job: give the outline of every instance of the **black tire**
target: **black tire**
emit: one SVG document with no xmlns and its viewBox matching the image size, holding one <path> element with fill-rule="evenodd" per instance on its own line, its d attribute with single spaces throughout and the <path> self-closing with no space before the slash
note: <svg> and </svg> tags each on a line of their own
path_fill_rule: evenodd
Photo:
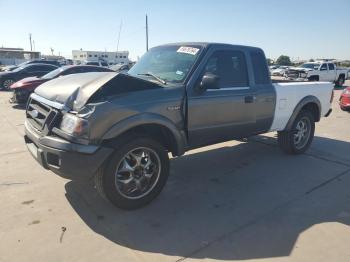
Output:
<svg viewBox="0 0 350 262">
<path fill-rule="evenodd" d="M 312 82 L 319 81 L 319 76 L 312 76 L 308 78 L 308 81 Z"/>
<path fill-rule="evenodd" d="M 15 82 L 13 79 L 6 79 L 1 82 L 1 87 L 2 89 L 7 91 L 10 90 L 10 86 Z"/>
<path fill-rule="evenodd" d="M 312 141 L 314 136 L 315 126 L 315 122 L 313 114 L 309 111 L 303 109 L 298 115 L 294 121 L 292 127 L 290 131 L 282 131 L 278 132 L 278 142 L 280 147 L 285 153 L 290 154 L 301 154 L 305 152 L 309 147 Z M 304 140 L 300 140 L 300 143 L 297 143 L 299 138 L 301 137 L 299 134 L 300 132 L 303 133 L 302 131 L 299 132 L 298 130 L 300 122 L 304 122 L 304 120 L 308 130 L 307 136 Z"/>
<path fill-rule="evenodd" d="M 335 83 L 337 87 L 342 87 L 344 85 L 345 81 L 345 76 L 341 75 Z"/>
<path fill-rule="evenodd" d="M 139 208 L 146 205 L 158 196 L 165 185 L 169 175 L 169 160 L 167 150 L 159 143 L 151 138 L 132 135 L 122 139 L 124 140 L 117 143 L 116 150 L 113 154 L 95 176 L 95 187 L 102 197 L 108 200 L 117 207 L 128 210 Z M 146 169 L 142 169 L 140 177 L 135 178 L 137 164 L 134 172 L 127 172 L 129 177 L 128 179 L 122 180 L 118 180 L 118 171 L 124 168 L 122 166 L 125 161 L 129 162 L 128 157 L 138 150 L 149 150 L 148 153 L 154 158 L 155 162 L 159 162 L 159 168 L 155 163 L 153 168 L 156 171 L 157 177 L 145 178 Z M 139 181 L 153 180 L 152 184 L 149 188 L 147 192 L 143 192 L 139 197 L 129 195 L 119 187 L 126 187 L 126 184 L 120 186 L 119 181 L 126 181 L 133 177 L 130 183 L 136 180 L 139 182 L 135 184 L 142 184 Z"/>
</svg>

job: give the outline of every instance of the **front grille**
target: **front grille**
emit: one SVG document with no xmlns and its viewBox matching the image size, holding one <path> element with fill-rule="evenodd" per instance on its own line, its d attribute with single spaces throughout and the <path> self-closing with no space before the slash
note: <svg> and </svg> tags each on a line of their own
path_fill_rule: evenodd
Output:
<svg viewBox="0 0 350 262">
<path fill-rule="evenodd" d="M 26 115 L 27 119 L 30 123 L 38 132 L 44 134 L 42 135 L 47 135 L 57 123 L 60 116 L 59 110 L 56 109 L 48 105 L 42 103 L 32 98 L 31 97 L 27 104 Z"/>
<path fill-rule="evenodd" d="M 299 75 L 305 73 L 297 70 L 287 70 L 285 73 L 285 75 L 289 78 L 301 78 L 301 75 Z"/>
</svg>

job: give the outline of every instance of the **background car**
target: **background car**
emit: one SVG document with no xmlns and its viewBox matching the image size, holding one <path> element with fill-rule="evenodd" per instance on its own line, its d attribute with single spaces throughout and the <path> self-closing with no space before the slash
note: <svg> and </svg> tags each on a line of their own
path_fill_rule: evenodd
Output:
<svg viewBox="0 0 350 262">
<path fill-rule="evenodd" d="M 279 67 L 271 71 L 271 75 L 274 76 L 283 76 L 285 72 L 289 67 L 287 66 L 279 66 Z"/>
<path fill-rule="evenodd" d="M 117 65 L 113 65 L 109 67 L 111 69 L 116 72 L 125 72 L 129 71 L 130 67 L 128 64 L 115 64 Z"/>
<path fill-rule="evenodd" d="M 9 90 L 11 85 L 15 82 L 26 77 L 34 76 L 39 77 L 43 76 L 49 72 L 54 70 L 58 68 L 57 66 L 48 64 L 39 63 L 36 63 L 32 64 L 27 64 L 23 66 L 17 68 L 12 71 L 4 72 L 0 72 L 0 86 L 2 89 Z"/>
<path fill-rule="evenodd" d="M 73 74 L 81 73 L 96 72 L 112 72 L 114 71 L 107 68 L 97 66 L 79 65 L 74 66 L 69 64 L 68 66 L 64 66 L 52 71 L 41 77 L 31 77 L 25 78 L 13 84 L 11 88 L 14 92 L 12 98 L 9 100 L 13 103 L 21 103 L 26 102 L 32 92 L 34 92 L 35 88 L 41 84 L 55 78 L 66 75 Z"/>
<path fill-rule="evenodd" d="M 108 67 L 108 63 L 104 61 L 87 61 L 83 64 L 86 65 L 98 66 L 103 67 Z"/>
<path fill-rule="evenodd" d="M 347 111 L 350 112 L 350 87 L 346 87 L 348 88 L 345 88 L 340 97 L 339 103 L 341 108 L 343 111 Z"/>
</svg>

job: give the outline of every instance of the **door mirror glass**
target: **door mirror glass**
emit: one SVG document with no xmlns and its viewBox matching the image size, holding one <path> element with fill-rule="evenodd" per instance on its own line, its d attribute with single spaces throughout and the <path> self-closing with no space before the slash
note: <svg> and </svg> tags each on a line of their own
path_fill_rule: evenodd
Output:
<svg viewBox="0 0 350 262">
<path fill-rule="evenodd" d="M 217 75 L 210 73 L 205 73 L 203 76 L 199 86 L 200 90 L 215 89 L 219 89 L 219 78 Z"/>
</svg>

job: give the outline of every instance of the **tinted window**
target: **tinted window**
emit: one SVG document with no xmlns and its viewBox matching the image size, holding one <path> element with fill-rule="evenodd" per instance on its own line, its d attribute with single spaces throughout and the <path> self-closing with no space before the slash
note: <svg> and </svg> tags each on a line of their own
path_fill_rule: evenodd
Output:
<svg viewBox="0 0 350 262">
<path fill-rule="evenodd" d="M 329 70 L 335 70 L 334 64 L 329 63 L 328 66 Z"/>
<path fill-rule="evenodd" d="M 322 70 L 327 70 L 327 64 L 322 64 L 321 68 L 319 69 Z"/>
<path fill-rule="evenodd" d="M 248 79 L 247 68 L 245 58 L 243 53 L 238 51 L 217 51 L 210 57 L 208 61 L 206 66 L 205 71 L 219 76 L 220 80 L 220 87 L 222 88 L 239 87 L 243 87 L 248 86 Z"/>
<path fill-rule="evenodd" d="M 270 83 L 269 74 L 267 65 L 265 57 L 262 52 L 256 51 L 250 53 L 251 60 L 253 67 L 255 82 L 257 84 L 266 84 Z"/>
</svg>

